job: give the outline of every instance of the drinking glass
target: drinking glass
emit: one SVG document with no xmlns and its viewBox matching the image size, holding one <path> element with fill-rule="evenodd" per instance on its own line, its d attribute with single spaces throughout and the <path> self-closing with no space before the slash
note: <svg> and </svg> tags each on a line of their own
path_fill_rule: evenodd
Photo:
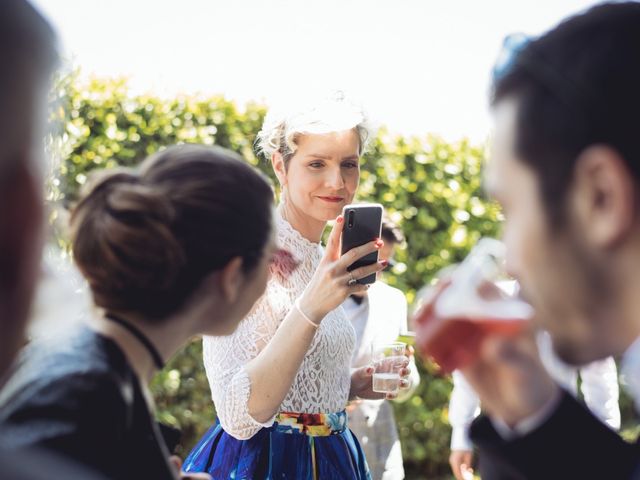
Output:
<svg viewBox="0 0 640 480">
<path fill-rule="evenodd" d="M 397 393 L 400 386 L 400 371 L 406 363 L 406 344 L 402 342 L 393 342 L 389 343 L 372 343 L 372 360 L 374 368 L 373 379 L 373 391 L 381 393 Z"/>
<path fill-rule="evenodd" d="M 416 343 L 421 353 L 434 359 L 445 373 L 472 363 L 477 358 L 481 346 L 486 337 L 492 335 L 512 336 L 520 333 L 528 324 L 533 315 L 533 308 L 514 293 L 517 286 L 508 276 L 505 271 L 505 245 L 496 239 L 483 238 L 472 250 L 462 263 L 457 266 L 435 287 L 423 292 L 420 305 L 414 316 L 414 324 L 417 332 Z"/>
</svg>

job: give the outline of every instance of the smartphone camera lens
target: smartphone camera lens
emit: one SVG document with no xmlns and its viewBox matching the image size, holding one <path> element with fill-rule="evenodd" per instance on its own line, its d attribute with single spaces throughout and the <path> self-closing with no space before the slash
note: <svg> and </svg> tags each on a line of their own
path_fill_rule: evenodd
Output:
<svg viewBox="0 0 640 480">
<path fill-rule="evenodd" d="M 348 220 L 347 222 L 348 228 L 352 228 L 354 223 L 354 210 L 349 210 L 348 213 L 348 217 L 347 215 Z"/>
</svg>

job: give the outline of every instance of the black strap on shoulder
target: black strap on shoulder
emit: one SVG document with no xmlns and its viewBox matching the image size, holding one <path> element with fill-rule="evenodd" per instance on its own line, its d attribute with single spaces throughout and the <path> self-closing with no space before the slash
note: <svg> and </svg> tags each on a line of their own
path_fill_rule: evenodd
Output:
<svg viewBox="0 0 640 480">
<path fill-rule="evenodd" d="M 156 367 L 160 370 L 164 367 L 164 361 L 156 348 L 144 333 L 128 321 L 127 321 L 122 318 L 111 313 L 106 313 L 105 318 L 114 322 L 120 325 L 126 329 L 146 348 L 153 360 Z"/>
</svg>

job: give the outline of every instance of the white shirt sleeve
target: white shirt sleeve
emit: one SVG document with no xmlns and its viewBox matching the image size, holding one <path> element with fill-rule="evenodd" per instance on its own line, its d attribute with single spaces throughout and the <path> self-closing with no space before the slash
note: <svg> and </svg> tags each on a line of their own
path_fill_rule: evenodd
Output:
<svg viewBox="0 0 640 480">
<path fill-rule="evenodd" d="M 588 364 L 580 369 L 580 374 L 582 381 L 581 389 L 586 403 L 589 409 L 601 420 L 615 430 L 619 430 L 621 422 L 621 418 L 619 406 L 619 390 L 617 368 L 613 357 L 608 358 Z"/>
<path fill-rule="evenodd" d="M 241 323 L 232 335 L 221 337 L 206 336 L 203 340 L 203 359 L 216 411 L 222 427 L 229 435 L 241 440 L 250 438 L 262 428 L 273 425 L 273 419 L 265 423 L 258 422 L 249 413 L 248 404 L 251 388 L 250 378 L 244 367 L 246 363 L 255 358 L 273 336 L 283 317 L 277 314 L 269 303 L 267 295 L 263 295 L 251 312 Z"/>
<path fill-rule="evenodd" d="M 420 375 L 415 361 L 415 357 L 411 357 L 408 367 L 410 370 L 409 378 L 410 386 L 408 389 L 399 391 L 396 401 L 401 402 L 408 400 L 413 394 L 419 385 L 420 383 Z M 408 331 L 408 311 L 406 298 L 402 292 L 398 289 L 398 308 L 397 312 L 399 329 L 398 334 Z"/>
<path fill-rule="evenodd" d="M 465 450 L 469 451 L 473 449 L 472 443 L 469 437 L 469 428 L 473 420 L 480 413 L 480 404 L 478 396 L 464 377 L 461 372 L 455 370 L 452 375 L 453 381 L 453 388 L 450 399 L 449 406 L 449 420 L 452 427 L 451 450 Z"/>
</svg>

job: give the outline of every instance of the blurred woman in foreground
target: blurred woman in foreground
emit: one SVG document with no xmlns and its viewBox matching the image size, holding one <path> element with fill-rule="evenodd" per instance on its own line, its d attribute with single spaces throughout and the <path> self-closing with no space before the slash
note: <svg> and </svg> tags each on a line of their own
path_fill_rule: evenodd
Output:
<svg viewBox="0 0 640 480">
<path fill-rule="evenodd" d="M 170 464 L 168 451 L 153 420 L 153 404 L 147 385 L 153 376 L 178 349 L 196 334 L 221 335 L 231 334 L 265 289 L 270 262 L 276 253 L 272 220 L 272 190 L 266 180 L 238 156 L 224 149 L 188 145 L 169 148 L 147 159 L 138 170 L 107 171 L 81 198 L 71 217 L 73 255 L 77 266 L 87 280 L 98 312 L 86 323 L 52 337 L 35 341 L 23 352 L 18 368 L 0 397 L 0 438 L 8 448 L 39 446 L 62 453 L 114 479 L 148 478 L 156 480 L 177 478 L 176 468 Z"/>
</svg>

